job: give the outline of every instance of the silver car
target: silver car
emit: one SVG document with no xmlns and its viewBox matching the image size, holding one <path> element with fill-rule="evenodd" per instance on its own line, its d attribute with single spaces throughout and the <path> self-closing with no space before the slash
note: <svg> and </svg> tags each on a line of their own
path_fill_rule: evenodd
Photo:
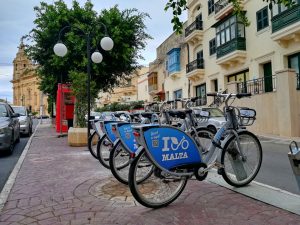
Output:
<svg viewBox="0 0 300 225">
<path fill-rule="evenodd" d="M 19 114 L 14 112 L 10 105 L 6 103 L 0 103 L 0 150 L 8 151 L 11 154 L 13 151 L 15 143 L 21 142 L 20 141 L 20 124 L 18 118 Z"/>
<path fill-rule="evenodd" d="M 32 132 L 33 122 L 31 116 L 29 112 L 26 108 L 25 106 L 12 106 L 14 112 L 19 114 L 20 130 L 21 133 L 27 135 L 27 136 L 31 136 Z"/>
<path fill-rule="evenodd" d="M 200 126 L 203 126 L 208 128 L 214 132 L 214 133 L 218 132 L 216 131 L 221 128 L 226 122 L 226 120 L 223 113 L 219 108 L 209 107 L 205 107 L 201 108 L 195 107 L 193 110 L 197 117 L 201 117 L 204 118 L 200 120 Z M 207 118 L 206 118 L 202 116 L 206 114 Z"/>
</svg>

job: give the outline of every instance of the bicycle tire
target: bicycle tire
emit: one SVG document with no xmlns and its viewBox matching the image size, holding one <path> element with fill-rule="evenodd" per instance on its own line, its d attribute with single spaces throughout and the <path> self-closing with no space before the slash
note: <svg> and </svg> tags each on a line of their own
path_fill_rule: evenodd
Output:
<svg viewBox="0 0 300 225">
<path fill-rule="evenodd" d="M 124 184 L 128 185 L 128 178 L 130 163 L 130 154 L 124 148 L 122 145 L 121 141 L 119 140 L 115 145 L 110 152 L 109 161 L 110 168 L 113 175 L 118 181 Z"/>
<path fill-rule="evenodd" d="M 94 146 L 93 141 L 94 143 L 94 138 L 95 138 L 99 137 L 98 138 L 97 144 L 98 144 L 98 143 L 100 139 L 100 138 L 97 133 L 95 130 L 89 138 L 88 143 L 88 147 L 91 154 L 94 158 L 98 159 L 97 155 L 97 145 L 96 146 L 95 144 L 96 148 Z"/>
<path fill-rule="evenodd" d="M 224 166 L 220 170 L 222 176 L 225 181 L 229 184 L 235 187 L 241 187 L 245 186 L 251 182 L 255 178 L 259 171 L 261 166 L 263 156 L 262 152 L 262 148 L 260 143 L 257 137 L 252 133 L 248 131 L 242 131 L 238 133 L 238 134 L 243 152 L 246 156 L 245 159 L 242 159 L 239 152 L 237 151 L 236 144 L 236 137 L 234 136 L 229 139 L 226 143 L 222 151 L 221 156 L 221 164 Z M 246 143 L 242 143 L 246 137 L 253 142 L 253 150 L 249 151 L 248 144 L 247 149 L 243 149 Z M 250 167 L 245 163 L 250 163 L 253 161 L 255 165 L 253 171 L 249 172 L 244 170 L 246 166 L 248 170 Z M 253 153 L 254 157 L 250 157 L 250 153 Z M 233 167 L 233 163 L 236 165 Z"/>
<path fill-rule="evenodd" d="M 138 172 L 137 169 L 143 164 L 139 164 L 139 161 L 143 158 L 148 160 L 148 162 L 152 164 L 147 155 L 145 150 L 142 150 L 138 156 L 134 159 L 130 166 L 129 173 L 129 177 L 128 179 L 129 183 L 129 187 L 134 198 L 142 205 L 149 208 L 159 208 L 167 206 L 178 198 L 184 189 L 186 185 L 187 181 L 187 177 L 176 177 L 171 180 L 171 177 L 167 178 L 167 175 L 162 175 L 161 171 L 151 173 L 150 177 L 149 177 L 141 182 L 137 178 L 139 174 L 143 174 L 143 172 Z M 175 189 L 174 193 L 170 192 L 171 188 L 167 185 L 172 182 L 174 183 L 178 180 L 178 185 Z M 154 189 L 158 187 L 158 190 Z"/>
<path fill-rule="evenodd" d="M 106 135 L 103 135 L 99 141 L 98 140 L 97 147 L 97 159 L 99 160 L 100 164 L 104 166 L 105 168 L 110 169 L 109 160 L 109 153 L 111 149 L 111 147 L 109 146 L 105 146 L 105 142 L 109 142 L 110 145 L 112 145 L 108 139 L 107 139 Z"/>
</svg>

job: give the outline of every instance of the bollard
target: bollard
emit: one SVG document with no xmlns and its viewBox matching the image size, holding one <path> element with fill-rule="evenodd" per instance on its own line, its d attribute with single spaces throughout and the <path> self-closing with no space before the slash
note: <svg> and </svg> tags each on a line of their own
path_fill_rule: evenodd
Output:
<svg viewBox="0 0 300 225">
<path fill-rule="evenodd" d="M 300 189 L 300 149 L 298 147 L 297 143 L 294 141 L 292 141 L 289 146 L 290 150 L 289 154 L 288 152 L 288 156 L 294 175 L 298 185 L 299 191 Z"/>
</svg>

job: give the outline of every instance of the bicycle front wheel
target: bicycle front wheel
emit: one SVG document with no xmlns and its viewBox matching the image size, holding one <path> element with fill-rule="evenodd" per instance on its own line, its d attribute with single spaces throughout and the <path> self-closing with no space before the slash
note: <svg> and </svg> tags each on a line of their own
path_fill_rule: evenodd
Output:
<svg viewBox="0 0 300 225">
<path fill-rule="evenodd" d="M 262 148 L 260 143 L 258 139 L 255 135 L 248 131 L 243 131 L 238 133 L 238 138 L 240 143 L 238 146 L 238 141 L 236 136 L 231 137 L 226 143 L 222 152 L 221 158 L 221 162 L 224 167 L 225 168 L 221 168 L 221 173 L 225 181 L 229 184 L 236 187 L 241 187 L 246 185 L 250 183 L 256 176 L 260 169 L 262 161 Z"/>
<path fill-rule="evenodd" d="M 94 158 L 98 159 L 97 156 L 97 146 L 98 142 L 100 139 L 96 131 L 95 130 L 89 138 L 88 143 L 88 147 L 91 154 Z"/>
<path fill-rule="evenodd" d="M 99 161 L 105 168 L 110 169 L 109 160 L 110 151 L 112 147 L 112 144 L 107 138 L 105 134 L 98 142 L 97 147 L 97 157 Z"/>
<path fill-rule="evenodd" d="M 118 142 L 113 148 L 110 152 L 109 162 L 111 171 L 115 178 L 120 182 L 124 184 L 128 184 L 128 178 L 130 162 L 130 156 L 129 152 L 125 149 L 120 140 Z"/>
<path fill-rule="evenodd" d="M 187 178 L 185 177 L 174 176 L 170 174 L 164 172 L 155 167 L 149 159 L 144 149 L 140 154 L 134 159 L 130 166 L 129 175 L 129 186 L 132 194 L 137 201 L 141 204 L 146 207 L 153 208 L 158 208 L 166 206 L 176 200 L 185 188 L 187 182 Z M 146 179 L 142 179 L 145 175 L 146 172 L 150 175 Z M 153 173 L 149 173 L 149 170 L 153 168 L 154 167 Z"/>
</svg>

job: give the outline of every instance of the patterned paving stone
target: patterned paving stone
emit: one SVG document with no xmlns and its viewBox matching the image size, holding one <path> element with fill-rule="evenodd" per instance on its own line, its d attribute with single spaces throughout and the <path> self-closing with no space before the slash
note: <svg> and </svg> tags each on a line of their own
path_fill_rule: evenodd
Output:
<svg viewBox="0 0 300 225">
<path fill-rule="evenodd" d="M 50 224 L 61 225 L 81 225 L 85 224 L 106 225 L 118 224 L 123 225 L 156 225 L 160 224 L 181 225 L 282 225 L 300 225 L 300 217 L 296 215 L 249 198 L 214 184 L 192 180 L 188 182 L 186 188 L 180 197 L 168 207 L 156 210 L 152 210 L 139 205 L 132 196 L 128 187 L 115 180 L 109 170 L 105 169 L 90 154 L 85 148 L 72 148 L 68 146 L 66 138 L 56 138 L 53 128 L 43 126 L 37 132 L 38 138 L 33 138 L 32 144 L 16 180 L 7 202 L 0 214 L 0 225 L 22 225 L 26 224 L 35 225 L 46 225 Z"/>
</svg>

